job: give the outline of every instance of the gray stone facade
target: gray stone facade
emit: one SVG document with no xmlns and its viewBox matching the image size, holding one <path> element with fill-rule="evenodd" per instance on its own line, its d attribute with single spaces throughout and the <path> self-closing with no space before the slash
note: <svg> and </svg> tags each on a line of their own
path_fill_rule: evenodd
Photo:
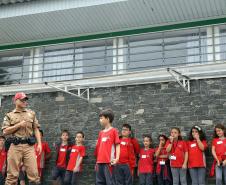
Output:
<svg viewBox="0 0 226 185">
<path fill-rule="evenodd" d="M 91 89 L 91 99 L 89 103 L 67 94 L 60 92 L 36 94 L 30 94 L 30 99 L 29 103 L 31 108 L 35 111 L 44 131 L 45 140 L 47 140 L 53 151 L 53 142 L 59 140 L 61 129 L 68 129 L 73 137 L 75 132 L 80 130 L 84 131 L 86 138 L 85 144 L 87 149 L 87 156 L 84 162 L 84 171 L 81 185 L 94 185 L 95 178 L 94 173 L 95 160 L 93 153 L 98 133 L 101 128 L 99 124 L 98 115 L 99 111 L 104 108 L 112 108 L 115 114 L 115 120 L 113 126 L 120 128 L 123 123 L 127 122 L 132 125 L 136 136 L 142 143 L 142 134 L 147 133 L 151 133 L 155 146 L 157 143 L 157 138 L 160 133 L 164 133 L 169 136 L 170 127 L 175 126 L 180 127 L 185 139 L 192 125 L 196 124 L 201 126 L 207 133 L 209 145 L 211 141 L 214 124 L 219 123 L 224 123 L 226 116 L 226 77 L 221 79 L 199 80 L 191 82 L 191 95 L 186 92 L 175 82 L 118 87 L 106 88 Z M 12 97 L 5 97 L 2 101 L 2 106 L 0 109 L 0 120 L 3 120 L 4 113 L 12 109 Z M 54 164 L 54 156 L 47 165 L 47 168 L 44 174 L 45 178 L 45 184 L 50 184 L 51 170 Z M 209 147 L 207 154 L 208 168 L 210 168 L 212 161 Z M 208 184 L 214 184 L 213 179 L 208 179 Z"/>
</svg>

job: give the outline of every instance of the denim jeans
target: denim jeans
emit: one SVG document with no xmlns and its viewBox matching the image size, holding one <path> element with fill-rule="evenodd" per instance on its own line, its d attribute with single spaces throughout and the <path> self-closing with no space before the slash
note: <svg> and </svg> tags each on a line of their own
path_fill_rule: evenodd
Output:
<svg viewBox="0 0 226 185">
<path fill-rule="evenodd" d="M 192 185 L 203 185 L 207 184 L 205 182 L 206 173 L 206 169 L 204 167 L 202 168 L 190 168 L 189 170 L 192 181 Z"/>
<path fill-rule="evenodd" d="M 153 175 L 150 173 L 143 173 L 139 174 L 139 185 L 153 185 Z"/>
<path fill-rule="evenodd" d="M 216 185 L 221 185 L 224 183 L 222 182 L 224 178 L 224 181 L 226 181 L 226 166 L 216 166 Z"/>
<path fill-rule="evenodd" d="M 173 185 L 179 185 L 179 184 L 183 185 L 187 185 L 187 176 L 186 178 L 187 173 L 187 169 L 177 168 L 175 168 L 171 167 L 171 170 L 173 178 Z"/>
</svg>

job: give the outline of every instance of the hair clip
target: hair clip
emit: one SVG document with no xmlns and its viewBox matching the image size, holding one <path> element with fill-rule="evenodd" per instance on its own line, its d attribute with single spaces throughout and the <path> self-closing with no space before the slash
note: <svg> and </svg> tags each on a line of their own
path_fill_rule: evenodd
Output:
<svg viewBox="0 0 226 185">
<path fill-rule="evenodd" d="M 198 126 L 194 126 L 194 128 L 199 129 L 197 130 L 201 131 L 201 128 Z"/>
</svg>

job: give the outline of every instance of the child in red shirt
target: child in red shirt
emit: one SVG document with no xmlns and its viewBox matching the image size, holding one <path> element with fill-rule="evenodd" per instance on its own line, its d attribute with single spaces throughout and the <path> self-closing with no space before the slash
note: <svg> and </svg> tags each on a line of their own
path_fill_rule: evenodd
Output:
<svg viewBox="0 0 226 185">
<path fill-rule="evenodd" d="M 65 174 L 68 161 L 70 153 L 70 148 L 71 146 L 69 142 L 69 132 L 67 130 L 63 130 L 61 133 L 61 142 L 55 145 L 57 155 L 56 158 L 56 165 L 53 170 L 52 177 L 53 183 L 56 184 L 57 184 L 57 180 L 59 177 L 60 182 L 63 184 Z"/>
<path fill-rule="evenodd" d="M 112 185 L 113 181 L 112 174 L 113 166 L 116 165 L 119 159 L 120 151 L 120 142 L 117 130 L 111 126 L 114 119 L 114 115 L 112 110 L 111 109 L 107 109 L 100 112 L 99 116 L 100 120 L 100 124 L 104 127 L 104 130 L 100 131 L 99 134 L 96 146 L 95 153 L 97 159 L 96 164 L 96 185 L 104 185 L 102 184 L 108 185 Z"/>
<path fill-rule="evenodd" d="M 4 185 L 2 184 L 4 184 L 4 181 L 6 173 L 6 164 L 7 154 L 4 146 L 5 144 L 5 138 L 4 136 L 0 136 L 0 184 Z"/>
<path fill-rule="evenodd" d="M 122 129 L 120 140 L 120 154 L 118 163 L 115 168 L 114 172 L 115 182 L 116 184 L 131 185 L 132 183 L 132 171 L 136 164 L 136 160 L 134 150 L 133 144 L 131 141 L 130 135 L 131 133 L 131 126 L 128 124 L 123 124 Z"/>
<path fill-rule="evenodd" d="M 171 174 L 169 162 L 169 156 L 166 150 L 166 143 L 168 140 L 168 138 L 164 135 L 162 134 L 158 136 L 159 141 L 159 145 L 156 150 L 155 155 L 157 159 L 156 174 L 157 174 L 158 184 L 161 185 L 167 185 L 171 184 L 172 179 L 171 178 Z"/>
<path fill-rule="evenodd" d="M 155 150 L 152 148 L 150 148 L 152 143 L 152 139 L 151 136 L 147 135 L 145 135 L 144 134 L 143 139 L 144 148 L 140 149 L 139 160 L 138 164 L 138 168 L 139 184 L 142 185 L 152 185 L 153 183 L 153 176 L 154 160 Z"/>
<path fill-rule="evenodd" d="M 42 146 L 42 150 L 41 154 L 38 154 L 38 153 L 36 149 L 37 149 L 37 143 L 34 145 L 36 153 L 36 157 L 38 170 L 40 179 L 41 182 L 42 180 L 42 178 L 43 170 L 45 166 L 45 161 L 50 159 L 51 155 L 51 151 L 49 146 L 47 142 L 43 141 L 43 132 L 44 131 L 40 130 L 39 129 L 41 138 Z"/>
<path fill-rule="evenodd" d="M 192 180 L 192 184 L 203 185 L 205 184 L 206 170 L 206 160 L 204 151 L 207 149 L 207 144 L 205 135 L 201 127 L 197 126 L 193 126 L 190 131 L 189 135 L 189 139 L 187 143 L 188 151 L 188 166 L 190 174 Z"/>
<path fill-rule="evenodd" d="M 79 183 L 79 178 L 80 174 L 82 171 L 82 162 L 85 155 L 85 146 L 83 146 L 84 139 L 85 137 L 83 132 L 81 131 L 76 133 L 75 141 L 75 145 L 72 146 L 69 160 L 67 167 L 67 169 L 64 180 L 65 185 L 78 185 Z"/>
<path fill-rule="evenodd" d="M 175 185 L 179 185 L 179 184 L 183 185 L 187 185 L 187 177 L 186 179 L 187 169 L 188 153 L 187 146 L 186 142 L 182 140 L 180 129 L 176 127 L 174 127 L 171 129 L 171 133 L 166 145 L 166 151 L 171 154 L 170 155 L 169 157 L 170 161 L 171 170 L 173 178 L 173 184 Z"/>
<path fill-rule="evenodd" d="M 223 184 L 222 179 L 224 179 L 224 181 L 226 181 L 226 138 L 225 127 L 221 124 L 217 124 L 214 129 L 214 134 L 212 144 L 212 154 L 215 160 L 215 164 L 216 180 L 216 185 L 218 185 Z"/>
</svg>

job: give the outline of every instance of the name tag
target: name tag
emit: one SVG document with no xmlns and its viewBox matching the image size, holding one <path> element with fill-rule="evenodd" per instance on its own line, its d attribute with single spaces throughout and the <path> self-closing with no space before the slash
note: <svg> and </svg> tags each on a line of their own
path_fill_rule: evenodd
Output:
<svg viewBox="0 0 226 185">
<path fill-rule="evenodd" d="M 160 161 L 160 165 L 165 165 L 165 161 Z"/>
<path fill-rule="evenodd" d="M 102 142 L 106 142 L 107 141 L 107 137 L 103 137 L 102 140 Z"/>
<path fill-rule="evenodd" d="M 65 152 L 67 150 L 65 148 L 61 148 L 60 150 L 61 152 Z"/>
<path fill-rule="evenodd" d="M 148 157 L 146 155 L 142 155 L 141 158 L 143 158 L 143 159 Z"/>
<path fill-rule="evenodd" d="M 75 152 L 77 150 L 73 149 L 72 148 L 71 152 Z"/>
<path fill-rule="evenodd" d="M 176 156 L 172 155 L 168 158 L 171 160 L 176 160 Z"/>
<path fill-rule="evenodd" d="M 190 145 L 192 147 L 190 148 L 196 147 L 196 143 L 194 143 Z"/>
<path fill-rule="evenodd" d="M 217 144 L 222 144 L 224 142 L 222 141 L 218 141 Z"/>
<path fill-rule="evenodd" d="M 121 145 L 126 145 L 126 142 L 121 142 Z"/>
</svg>

